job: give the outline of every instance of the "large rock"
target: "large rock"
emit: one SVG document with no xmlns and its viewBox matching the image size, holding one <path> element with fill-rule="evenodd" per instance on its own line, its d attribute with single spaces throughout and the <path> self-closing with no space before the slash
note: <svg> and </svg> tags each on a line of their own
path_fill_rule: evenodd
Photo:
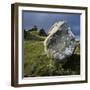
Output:
<svg viewBox="0 0 90 90">
<path fill-rule="evenodd" d="M 48 33 L 49 34 L 45 40 L 44 43 L 45 51 L 48 57 L 53 58 L 62 62 L 65 62 L 68 56 L 69 58 L 73 53 L 75 49 L 76 44 L 75 37 L 71 30 L 70 26 L 64 21 L 60 21 L 58 22 L 57 22 L 53 25 L 51 27 Z"/>
</svg>

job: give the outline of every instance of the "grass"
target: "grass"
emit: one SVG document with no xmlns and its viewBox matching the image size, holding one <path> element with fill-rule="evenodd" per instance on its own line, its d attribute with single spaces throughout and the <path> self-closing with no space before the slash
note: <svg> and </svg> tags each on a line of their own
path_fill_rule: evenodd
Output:
<svg viewBox="0 0 90 90">
<path fill-rule="evenodd" d="M 68 58 L 68 61 L 64 64 L 62 64 L 53 59 L 47 57 L 47 56 L 44 51 L 43 40 L 44 38 L 45 40 L 45 37 L 41 37 L 37 35 L 39 38 L 43 38 L 43 39 L 39 41 L 40 40 L 25 40 L 24 43 L 24 76 L 27 77 L 31 77 L 29 76 L 33 77 L 36 76 L 34 77 L 38 76 L 36 77 L 41 76 L 53 76 L 68 75 L 73 75 L 80 74 L 80 54 L 79 56 L 80 52 L 80 48 L 79 50 L 80 47 L 76 48 L 75 53 L 75 54 Z M 34 32 L 33 34 L 35 35 L 36 33 Z"/>
</svg>

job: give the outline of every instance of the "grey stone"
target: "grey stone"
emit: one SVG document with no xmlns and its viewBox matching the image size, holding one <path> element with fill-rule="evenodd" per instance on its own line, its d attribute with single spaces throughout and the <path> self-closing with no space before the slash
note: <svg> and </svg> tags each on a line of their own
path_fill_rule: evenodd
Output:
<svg viewBox="0 0 90 90">
<path fill-rule="evenodd" d="M 73 34 L 69 25 L 64 21 L 60 21 L 58 22 L 57 22 L 51 26 L 51 27 L 48 33 L 49 34 L 46 38 L 44 42 L 44 45 L 45 51 L 48 57 L 56 59 L 63 62 L 67 60 L 64 60 L 68 57 L 70 57 L 73 53 L 75 49 L 76 43 L 75 39 L 75 35 Z"/>
</svg>

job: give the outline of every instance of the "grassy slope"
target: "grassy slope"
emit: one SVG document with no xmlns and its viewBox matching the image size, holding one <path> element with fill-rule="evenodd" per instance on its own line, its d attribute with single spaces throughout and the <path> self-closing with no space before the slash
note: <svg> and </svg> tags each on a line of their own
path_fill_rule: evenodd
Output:
<svg viewBox="0 0 90 90">
<path fill-rule="evenodd" d="M 42 39 L 42 40 L 38 41 L 40 40 L 32 40 L 24 41 L 24 61 L 25 59 L 24 64 L 24 75 L 27 76 L 47 76 L 54 75 L 52 76 L 57 75 L 67 75 L 74 74 L 78 74 L 80 73 L 79 68 L 80 68 L 79 65 L 80 67 L 79 63 L 79 59 L 80 59 L 77 55 L 70 58 L 69 59 L 67 63 L 63 65 L 52 59 L 47 57 L 44 52 L 43 40 L 45 37 L 38 36 L 36 32 L 33 32 L 32 34 L 37 36 L 38 37 Z M 76 54 L 78 50 L 79 53 L 79 49 L 77 49 L 76 53 L 75 51 Z"/>
</svg>

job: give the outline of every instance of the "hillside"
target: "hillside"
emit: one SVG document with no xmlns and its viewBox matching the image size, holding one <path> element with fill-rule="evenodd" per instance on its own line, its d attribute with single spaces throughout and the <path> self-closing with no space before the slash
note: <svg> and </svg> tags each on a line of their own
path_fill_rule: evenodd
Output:
<svg viewBox="0 0 90 90">
<path fill-rule="evenodd" d="M 32 76 L 32 77 L 35 76 L 50 76 L 67 75 L 80 74 L 79 67 L 80 69 L 79 65 L 80 67 L 79 63 L 80 65 L 80 56 L 79 53 L 80 55 L 79 51 L 80 53 L 79 49 L 80 51 L 79 47 L 80 49 L 79 45 L 75 52 L 75 55 L 74 55 L 69 58 L 67 59 L 69 59 L 67 63 L 63 64 L 61 64 L 58 62 L 50 58 L 48 58 L 44 51 L 44 47 L 43 42 L 45 40 L 46 36 L 40 36 L 37 31 L 31 31 L 30 34 L 29 38 L 24 40 L 24 75 L 25 77 Z"/>
</svg>

